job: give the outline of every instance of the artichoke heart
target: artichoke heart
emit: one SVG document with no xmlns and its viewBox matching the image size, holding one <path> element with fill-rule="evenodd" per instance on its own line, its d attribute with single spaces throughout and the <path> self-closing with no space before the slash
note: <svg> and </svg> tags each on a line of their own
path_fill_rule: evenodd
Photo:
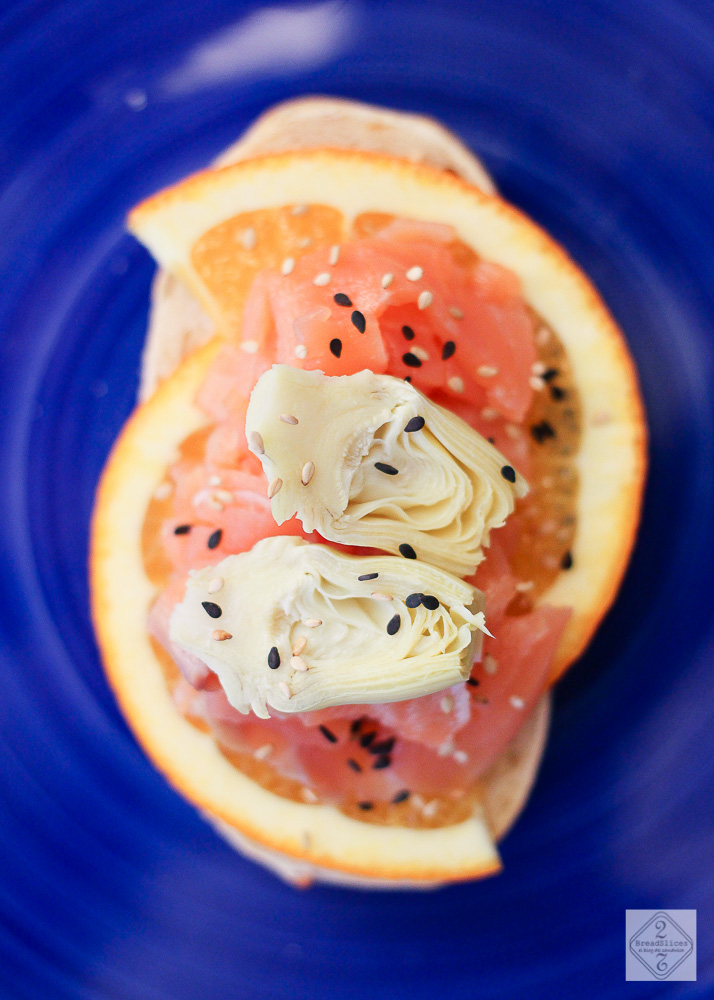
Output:
<svg viewBox="0 0 714 1000">
<path fill-rule="evenodd" d="M 460 576 L 471 575 L 483 557 L 482 547 L 488 544 L 490 530 L 502 525 L 513 510 L 515 499 L 527 493 L 527 482 L 511 468 L 502 454 L 458 416 L 433 403 L 411 385 L 395 377 L 363 371 L 353 375 L 331 377 L 278 364 L 261 376 L 252 392 L 246 418 L 246 433 L 250 449 L 259 457 L 269 481 L 272 514 L 279 526 L 296 514 L 307 532 L 318 531 L 325 539 L 348 545 L 367 546 L 427 562 Z"/>
<path fill-rule="evenodd" d="M 260 541 L 251 549 L 189 574 L 184 600 L 172 612 L 169 637 L 215 671 L 231 704 L 239 711 L 268 718 L 270 708 L 288 714 L 339 705 L 398 701 L 435 692 L 466 679 L 476 656 L 480 656 L 481 634 L 486 630 L 482 594 L 470 585 L 428 564 L 411 562 L 392 556 L 356 557 L 292 536 L 276 536 Z"/>
</svg>

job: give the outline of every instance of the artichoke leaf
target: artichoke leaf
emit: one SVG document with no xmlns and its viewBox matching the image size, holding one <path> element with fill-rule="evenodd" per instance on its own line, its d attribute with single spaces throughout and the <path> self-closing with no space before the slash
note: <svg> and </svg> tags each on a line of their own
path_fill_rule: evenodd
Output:
<svg viewBox="0 0 714 1000">
<path fill-rule="evenodd" d="M 247 552 L 228 556 L 218 564 L 189 573 L 184 600 L 175 608 L 170 621 L 170 638 L 214 670 L 232 706 L 267 719 L 271 709 L 288 714 L 343 704 L 379 703 L 409 699 L 441 690 L 468 678 L 474 658 L 480 656 L 482 632 L 486 631 L 482 594 L 470 585 L 434 567 L 388 555 L 356 557 L 292 536 L 277 536 L 261 540 Z"/>
<path fill-rule="evenodd" d="M 504 524 L 514 507 L 515 499 L 526 494 L 528 486 L 497 449 L 456 415 L 435 404 L 404 380 L 366 370 L 347 376 L 326 376 L 321 372 L 276 365 L 260 377 L 251 395 L 246 418 L 248 445 L 260 459 L 268 479 L 273 517 L 279 525 L 297 514 L 306 532 L 316 531 L 326 539 L 342 544 L 369 547 L 422 560 L 460 576 L 471 575 L 482 558 L 491 530 Z"/>
</svg>

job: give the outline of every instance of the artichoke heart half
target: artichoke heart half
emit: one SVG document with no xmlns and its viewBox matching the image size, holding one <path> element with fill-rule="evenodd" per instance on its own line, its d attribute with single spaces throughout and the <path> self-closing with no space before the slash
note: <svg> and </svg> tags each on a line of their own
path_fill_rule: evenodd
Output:
<svg viewBox="0 0 714 1000">
<path fill-rule="evenodd" d="M 307 532 L 318 531 L 325 539 L 348 545 L 367 546 L 425 561 L 460 576 L 470 575 L 483 557 L 482 547 L 488 544 L 490 530 L 502 525 L 528 487 L 524 479 L 513 470 L 501 453 L 460 418 L 432 402 L 411 385 L 395 377 L 363 371 L 353 375 L 331 377 L 278 364 L 261 376 L 252 392 L 246 418 L 246 433 L 250 449 L 259 457 L 268 478 L 273 517 L 279 525 L 297 514 Z"/>
<path fill-rule="evenodd" d="M 287 714 L 338 705 L 398 701 L 435 692 L 466 679 L 481 647 L 481 632 L 486 631 L 482 594 L 470 585 L 428 564 L 411 562 L 392 556 L 355 557 L 291 536 L 276 536 L 259 541 L 252 549 L 189 574 L 184 600 L 174 610 L 170 623 L 170 638 L 214 670 L 232 706 L 267 719 L 270 708 Z"/>
</svg>

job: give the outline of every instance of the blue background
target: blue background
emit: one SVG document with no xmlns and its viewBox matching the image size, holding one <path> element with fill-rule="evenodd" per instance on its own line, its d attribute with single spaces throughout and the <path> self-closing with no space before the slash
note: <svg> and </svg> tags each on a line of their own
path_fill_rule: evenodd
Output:
<svg viewBox="0 0 714 1000">
<path fill-rule="evenodd" d="M 714 986 L 713 816 L 714 706 L 712 400 L 714 291 L 714 8 L 694 0 L 431 3 L 323 3 L 258 6 L 207 0 L 35 2 L 4 4 L 0 22 L 0 176 L 0 630 L 0 995 L 15 998 L 353 998 L 594 997 L 705 996 Z M 133 404 L 153 265 L 123 230 L 124 214 L 137 199 L 205 164 L 270 103 L 303 92 L 326 92 L 431 113 L 455 129 L 484 160 L 503 192 L 551 231 L 594 278 L 628 337 L 641 374 L 652 434 L 651 473 L 640 539 L 620 599 L 587 654 L 558 687 L 552 737 L 532 801 L 503 847 L 506 872 L 494 880 L 423 895 L 292 890 L 226 848 L 148 764 L 123 723 L 101 673 L 87 612 L 87 530 L 95 485 L 108 450 Z M 625 908 L 698 908 L 699 983 L 624 984 Z"/>
</svg>

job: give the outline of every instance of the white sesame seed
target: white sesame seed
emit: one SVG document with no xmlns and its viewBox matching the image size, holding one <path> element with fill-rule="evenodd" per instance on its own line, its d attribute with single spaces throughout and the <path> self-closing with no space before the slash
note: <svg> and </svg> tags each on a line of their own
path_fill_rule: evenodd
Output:
<svg viewBox="0 0 714 1000">
<path fill-rule="evenodd" d="M 417 793 L 411 795 L 410 801 L 411 805 L 415 808 L 420 810 L 423 809 L 425 803 L 423 797 Z"/>
<path fill-rule="evenodd" d="M 318 797 L 311 789 L 307 787 L 303 787 L 301 790 L 301 795 L 304 800 L 309 803 L 313 804 L 318 802 Z"/>
<path fill-rule="evenodd" d="M 498 373 L 498 368 L 494 366 L 486 365 L 482 365 L 477 368 L 477 373 L 479 376 L 487 378 L 496 376 Z"/>
<path fill-rule="evenodd" d="M 296 358 L 302 359 L 306 358 L 307 354 L 307 349 L 306 345 L 302 344 L 297 344 L 294 349 L 294 354 Z"/>
<path fill-rule="evenodd" d="M 221 477 L 217 475 L 212 475 L 208 481 L 209 486 L 215 487 L 221 485 L 222 481 Z"/>
<path fill-rule="evenodd" d="M 310 618 L 304 620 L 304 625 L 310 628 L 314 628 L 318 627 L 322 625 L 322 620 L 317 618 Z"/>
<path fill-rule="evenodd" d="M 304 204 L 294 206 L 291 210 L 291 214 L 294 216 L 298 216 L 304 214 L 308 210 L 308 206 Z"/>
<path fill-rule="evenodd" d="M 173 485 L 169 482 L 162 482 L 157 488 L 154 494 L 154 498 L 159 501 L 162 501 L 168 498 L 173 492 Z"/>
<path fill-rule="evenodd" d="M 224 584 L 224 580 L 221 576 L 217 576 L 210 580 L 209 584 L 207 589 L 209 594 L 213 594 L 219 592 L 223 588 Z"/>
<path fill-rule="evenodd" d="M 454 746 L 453 739 L 449 738 L 442 742 L 437 749 L 438 756 L 443 757 L 450 756 L 453 752 L 455 748 Z"/>
<path fill-rule="evenodd" d="M 517 592 L 524 593 L 529 591 L 533 589 L 534 585 L 534 581 L 530 580 L 526 581 L 520 581 L 515 585 L 515 589 Z"/>
<path fill-rule="evenodd" d="M 538 346 L 543 346 L 549 341 L 550 337 L 550 332 L 548 328 L 544 326 L 540 327 L 535 336 L 535 341 Z"/>
<path fill-rule="evenodd" d="M 463 798 L 466 794 L 466 790 L 462 788 L 453 788 L 449 793 L 449 797 L 454 800 L 457 801 Z"/>
<path fill-rule="evenodd" d="M 458 376 L 453 376 L 448 379 L 447 384 L 450 389 L 454 392 L 460 394 L 464 392 L 464 383 L 462 379 Z"/>
<path fill-rule="evenodd" d="M 293 257 L 288 257 L 283 260 L 281 267 L 281 273 L 285 276 L 289 275 L 293 270 L 295 265 L 295 261 Z"/>
<path fill-rule="evenodd" d="M 541 560 L 542 564 L 546 569 L 553 570 L 557 569 L 559 566 L 559 560 L 555 556 L 551 554 L 547 554 Z"/>
<path fill-rule="evenodd" d="M 231 633 L 221 629 L 216 629 L 211 632 L 211 638 L 216 641 L 223 641 L 231 639 L 233 637 Z"/>
<path fill-rule="evenodd" d="M 525 707 L 525 701 L 521 698 L 516 696 L 512 696 L 508 699 L 513 708 L 520 710 Z"/>
<path fill-rule="evenodd" d="M 440 707 L 442 712 L 449 714 L 453 710 L 454 704 L 453 696 L 447 695 L 442 697 L 440 701 Z"/>
<path fill-rule="evenodd" d="M 278 477 L 271 481 L 268 487 L 268 491 L 267 493 L 268 499 L 272 499 L 279 491 L 283 485 L 283 481 Z"/>
<path fill-rule="evenodd" d="M 515 440 L 520 439 L 522 432 L 520 428 L 516 425 L 512 423 L 507 423 L 504 428 L 506 434 L 510 439 Z"/>
<path fill-rule="evenodd" d="M 463 311 L 459 308 L 455 306 L 449 306 L 448 310 L 451 316 L 457 319 L 463 319 L 464 315 Z"/>
<path fill-rule="evenodd" d="M 590 421 L 592 426 L 603 426 L 609 423 L 612 418 L 610 414 L 604 411 L 599 411 L 594 414 Z"/>
<path fill-rule="evenodd" d="M 262 745 L 255 750 L 253 754 L 254 758 L 259 760 L 263 760 L 267 758 L 272 752 L 274 748 L 272 744 L 268 743 Z"/>
<path fill-rule="evenodd" d="M 439 803 L 437 799 L 433 799 L 425 804 L 422 810 L 423 816 L 427 818 L 432 818 L 436 813 L 439 806 Z"/>
<path fill-rule="evenodd" d="M 240 241 L 245 250 L 250 251 L 256 246 L 257 237 L 255 229 L 250 227 L 241 232 L 239 238 Z"/>
<path fill-rule="evenodd" d="M 233 494 L 229 490 L 221 489 L 216 491 L 215 498 L 224 504 L 230 504 L 234 502 L 235 498 Z"/>
<path fill-rule="evenodd" d="M 542 391 L 545 384 L 541 378 L 537 376 L 531 376 L 529 379 L 529 383 L 532 388 L 536 391 Z"/>
<path fill-rule="evenodd" d="M 376 591 L 371 593 L 371 597 L 377 600 L 386 601 L 392 601 L 394 596 L 379 592 Z"/>
<path fill-rule="evenodd" d="M 418 358 L 423 361 L 429 361 L 429 356 L 428 352 L 424 349 L 418 346 L 411 346 L 411 353 L 413 354 Z"/>
<path fill-rule="evenodd" d="M 406 276 L 409 281 L 415 282 L 421 279 L 423 275 L 423 269 L 419 266 L 413 266 L 406 272 Z"/>
<path fill-rule="evenodd" d="M 301 483 L 306 486 L 309 484 L 314 474 L 315 466 L 312 461 L 307 461 L 303 467 L 301 473 Z"/>
<path fill-rule="evenodd" d="M 265 454 L 264 442 L 261 435 L 256 431 L 251 431 L 248 435 L 248 444 L 251 451 L 258 455 L 262 455 Z"/>
<path fill-rule="evenodd" d="M 252 340 L 248 340 L 246 341 L 242 341 L 240 345 L 241 350 L 247 353 L 252 354 L 256 354 L 259 349 L 259 345 L 258 341 Z"/>
<path fill-rule="evenodd" d="M 466 763 L 468 759 L 468 754 L 462 750 L 455 750 L 453 754 L 453 758 L 457 763 L 462 764 Z"/>
<path fill-rule="evenodd" d="M 313 279 L 313 283 L 317 286 L 325 286 L 330 282 L 331 276 L 329 272 L 321 272 Z"/>
<path fill-rule="evenodd" d="M 551 518 L 541 523 L 538 529 L 541 534 L 551 534 L 555 532 L 558 526 L 558 522 Z"/>
<path fill-rule="evenodd" d="M 542 375 L 546 370 L 546 365 L 539 361 L 533 363 L 531 367 L 532 374 L 537 375 Z"/>
<path fill-rule="evenodd" d="M 393 283 L 394 279 L 394 273 L 386 273 L 382 276 L 380 284 L 383 289 L 387 289 Z"/>
<path fill-rule="evenodd" d="M 483 663 L 483 667 L 486 674 L 493 675 L 497 672 L 498 668 L 498 664 L 495 658 L 492 655 L 488 654 L 484 657 Z"/>
<path fill-rule="evenodd" d="M 311 244 L 311 237 L 303 237 L 298 240 L 298 246 L 301 248 L 305 248 Z"/>
<path fill-rule="evenodd" d="M 433 294 L 430 290 L 425 290 L 420 293 L 417 301 L 418 309 L 420 310 L 424 310 L 430 306 L 433 300 Z"/>
<path fill-rule="evenodd" d="M 334 266 L 338 263 L 340 251 L 340 245 L 333 245 L 330 250 L 328 260 L 330 265 Z"/>
<path fill-rule="evenodd" d="M 282 422 L 291 425 L 296 425 L 299 423 L 298 418 L 291 414 L 283 413 L 279 418 Z"/>
<path fill-rule="evenodd" d="M 498 418 L 499 415 L 498 410 L 492 407 L 485 407 L 479 412 L 482 418 L 487 421 L 492 421 Z"/>
<path fill-rule="evenodd" d="M 292 656 L 299 656 L 305 648 L 307 644 L 307 637 L 303 635 L 298 637 L 292 648 Z"/>
<path fill-rule="evenodd" d="M 307 672 L 308 666 L 304 659 L 299 655 L 292 655 L 290 661 L 290 665 L 296 670 L 302 672 Z"/>
<path fill-rule="evenodd" d="M 219 512 L 223 512 L 224 506 L 215 496 L 211 496 L 208 500 L 208 505 L 213 509 Z"/>
<path fill-rule="evenodd" d="M 292 695 L 292 692 L 289 686 L 285 681 L 281 681 L 278 685 L 279 689 L 284 696 L 288 699 L 290 699 Z"/>
</svg>

